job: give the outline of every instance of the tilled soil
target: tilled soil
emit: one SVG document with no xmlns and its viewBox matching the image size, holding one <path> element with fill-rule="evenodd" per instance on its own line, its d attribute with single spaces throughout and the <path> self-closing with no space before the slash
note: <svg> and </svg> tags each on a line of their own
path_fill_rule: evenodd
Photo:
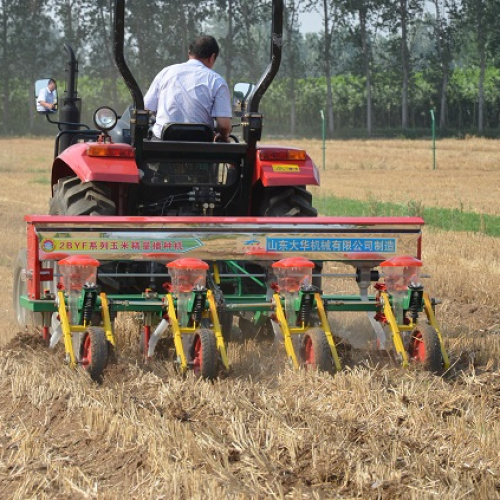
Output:
<svg viewBox="0 0 500 500">
<path fill-rule="evenodd" d="M 133 349 L 118 354 L 116 362 L 108 366 L 103 384 L 95 384 L 82 369 L 72 370 L 63 363 L 63 349 L 48 350 L 36 336 L 19 333 L 0 354 L 0 498 L 238 498 L 378 498 L 395 497 L 496 498 L 500 496 L 499 442 L 500 432 L 500 374 L 487 366 L 478 367 L 465 358 L 457 360 L 451 372 L 443 378 L 415 369 L 403 370 L 379 353 L 350 350 L 348 368 L 336 375 L 292 371 L 286 362 L 283 350 L 269 342 L 230 344 L 232 371 L 228 376 L 213 383 L 178 374 L 170 361 L 158 361 L 144 365 Z"/>
</svg>

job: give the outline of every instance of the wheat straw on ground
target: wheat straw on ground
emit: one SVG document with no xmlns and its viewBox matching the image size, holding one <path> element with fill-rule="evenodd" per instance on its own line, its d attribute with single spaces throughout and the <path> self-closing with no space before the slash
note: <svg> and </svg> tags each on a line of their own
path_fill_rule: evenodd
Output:
<svg viewBox="0 0 500 500">
<path fill-rule="evenodd" d="M 432 276 L 425 283 L 432 294 L 442 300 L 437 311 L 454 367 L 445 379 L 415 369 L 403 370 L 385 355 L 366 348 L 350 350 L 344 371 L 335 376 L 290 370 L 282 346 L 252 342 L 228 345 L 233 373 L 212 384 L 179 375 L 170 361 L 157 360 L 146 366 L 139 361 L 137 324 L 132 314 L 119 317 L 117 362 L 108 366 L 104 383 L 97 387 L 81 370 L 74 371 L 64 364 L 62 348 L 49 352 L 34 335 L 20 333 L 12 318 L 12 266 L 25 237 L 24 213 L 45 213 L 50 192 L 49 174 L 52 140 L 2 140 L 0 167 L 5 182 L 0 186 L 3 231 L 0 256 L 3 314 L 0 319 L 0 498 L 26 499 L 107 498 L 181 499 L 328 498 L 400 498 L 491 499 L 500 497 L 500 312 L 498 294 L 500 287 L 500 247 L 497 239 L 478 234 L 451 233 L 425 228 L 423 240 L 424 270 Z M 416 142 L 373 141 L 329 144 L 329 152 L 337 151 L 330 170 L 323 174 L 327 193 L 364 198 L 369 185 L 376 186 L 382 202 L 416 192 L 405 185 L 395 192 L 386 180 L 396 183 L 416 172 L 421 180 L 426 204 L 456 207 L 451 194 L 461 181 L 460 199 L 464 208 L 498 214 L 498 182 L 493 182 L 499 149 L 494 141 L 443 141 L 438 152 L 439 172 L 448 173 L 451 184 L 427 181 L 427 144 Z M 329 315 L 335 332 L 369 341 L 372 334 L 363 315 Z M 356 291 L 352 280 L 328 283 L 329 290 Z M 489 175 L 489 190 L 479 193 L 483 181 L 470 182 L 474 171 L 478 179 Z M 329 265 L 343 272 L 342 265 Z"/>
</svg>

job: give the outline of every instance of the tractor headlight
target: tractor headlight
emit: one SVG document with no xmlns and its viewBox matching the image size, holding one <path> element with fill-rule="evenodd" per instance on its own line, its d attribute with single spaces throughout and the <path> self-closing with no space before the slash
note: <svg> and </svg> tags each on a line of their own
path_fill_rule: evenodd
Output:
<svg viewBox="0 0 500 500">
<path fill-rule="evenodd" d="M 111 108 L 107 107 L 101 107 L 95 111 L 94 116 L 94 123 L 97 128 L 102 131 L 106 132 L 114 128 L 117 123 L 118 119 L 117 113 Z"/>
</svg>

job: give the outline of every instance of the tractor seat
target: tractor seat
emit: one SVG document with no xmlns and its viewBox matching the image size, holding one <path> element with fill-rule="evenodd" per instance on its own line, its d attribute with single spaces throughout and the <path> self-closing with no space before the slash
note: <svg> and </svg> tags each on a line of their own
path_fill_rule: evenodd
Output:
<svg viewBox="0 0 500 500">
<path fill-rule="evenodd" d="M 213 142 L 214 138 L 214 132 L 207 124 L 201 123 L 168 123 L 163 126 L 161 138 L 165 141 L 199 142 Z"/>
</svg>

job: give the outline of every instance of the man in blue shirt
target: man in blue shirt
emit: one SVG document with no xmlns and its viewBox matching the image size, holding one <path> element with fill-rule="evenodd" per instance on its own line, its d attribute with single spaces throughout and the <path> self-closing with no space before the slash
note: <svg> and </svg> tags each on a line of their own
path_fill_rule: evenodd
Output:
<svg viewBox="0 0 500 500">
<path fill-rule="evenodd" d="M 37 99 L 37 112 L 55 112 L 56 103 L 54 102 L 55 98 L 55 92 L 56 84 L 55 80 L 51 78 L 48 82 L 47 87 L 42 88 L 39 93 Z"/>
<path fill-rule="evenodd" d="M 161 138 L 163 126 L 168 123 L 205 123 L 213 129 L 215 119 L 215 140 L 228 141 L 228 137 L 231 131 L 231 119 L 232 113 L 230 95 L 228 86 L 224 79 L 212 69 L 219 53 L 219 47 L 215 39 L 207 34 L 199 37 L 190 44 L 189 51 L 189 60 L 184 63 L 172 65 L 165 68 L 155 77 L 144 99 L 145 107 L 151 111 L 156 112 L 156 122 L 153 128 L 153 133 L 157 138 Z"/>
</svg>

